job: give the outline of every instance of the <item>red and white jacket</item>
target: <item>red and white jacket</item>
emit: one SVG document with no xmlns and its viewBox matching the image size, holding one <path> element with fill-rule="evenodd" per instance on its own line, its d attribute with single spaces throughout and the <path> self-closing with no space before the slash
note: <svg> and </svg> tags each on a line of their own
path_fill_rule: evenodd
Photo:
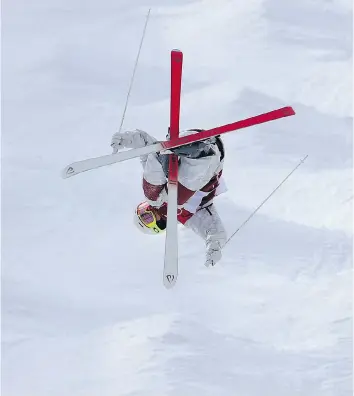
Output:
<svg viewBox="0 0 354 396">
<path fill-rule="evenodd" d="M 227 238 L 225 229 L 216 209 L 215 205 L 211 205 L 214 197 L 226 191 L 222 176 L 224 152 L 222 142 L 213 147 L 216 154 L 195 159 L 181 156 L 179 166 L 179 177 L 178 200 L 179 209 L 178 220 L 183 224 L 205 240 L 207 257 L 206 263 L 210 262 L 210 256 L 214 262 L 221 257 L 220 248 L 225 245 Z M 142 185 L 146 200 L 152 205 L 158 209 L 161 216 L 166 217 L 167 213 L 167 178 L 161 160 L 156 153 L 139 157 L 144 168 Z M 115 151 L 121 148 L 139 148 L 156 142 L 157 140 L 144 131 L 137 130 L 113 134 L 112 146 Z M 194 133 L 192 131 L 188 131 L 184 134 Z M 219 254 L 219 258 L 215 258 L 215 254 Z"/>
<path fill-rule="evenodd" d="M 180 223 L 184 224 L 199 210 L 211 204 L 214 197 L 226 191 L 225 184 L 222 177 L 223 165 L 223 152 L 222 142 L 218 145 L 215 143 L 213 147 L 215 154 L 196 159 L 182 156 L 179 161 L 178 190 L 178 202 L 179 210 L 178 219 Z M 157 154 L 154 153 L 142 158 L 142 162 L 144 170 L 142 183 L 144 194 L 148 202 L 153 206 L 159 209 L 159 213 L 165 217 L 167 210 L 166 204 L 167 200 L 167 178 Z M 181 132 L 181 136 L 195 132 L 191 131 Z M 150 135 L 149 138 L 154 139 Z"/>
</svg>

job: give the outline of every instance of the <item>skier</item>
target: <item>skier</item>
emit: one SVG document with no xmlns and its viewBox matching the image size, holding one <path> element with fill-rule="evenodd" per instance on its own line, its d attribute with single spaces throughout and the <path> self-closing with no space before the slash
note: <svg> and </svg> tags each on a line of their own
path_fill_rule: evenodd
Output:
<svg viewBox="0 0 354 396">
<path fill-rule="evenodd" d="M 213 202 L 215 196 L 226 191 L 222 176 L 224 156 L 224 146 L 219 136 L 200 142 L 194 143 L 173 149 L 173 152 L 179 156 L 178 197 L 178 221 L 204 239 L 206 246 L 206 256 L 205 263 L 207 267 L 215 265 L 221 258 L 221 250 L 226 242 L 226 232 Z M 146 200 L 138 205 L 135 211 L 134 222 L 141 232 L 154 235 L 160 234 L 166 229 L 167 210 L 168 154 L 153 153 L 139 157 L 143 168 L 143 189 Z M 138 129 L 134 131 L 118 132 L 113 135 L 111 143 L 114 154 L 123 148 L 138 148 L 158 142 L 155 138 L 142 130 Z M 182 136 L 200 132 L 200 129 L 192 129 L 179 133 Z"/>
</svg>

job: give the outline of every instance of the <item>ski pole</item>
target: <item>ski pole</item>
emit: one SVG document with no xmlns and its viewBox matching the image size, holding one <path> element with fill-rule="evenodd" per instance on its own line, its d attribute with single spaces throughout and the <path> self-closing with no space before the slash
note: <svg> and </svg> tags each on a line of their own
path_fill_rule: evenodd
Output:
<svg viewBox="0 0 354 396">
<path fill-rule="evenodd" d="M 301 159 L 297 166 L 285 177 L 282 181 L 261 203 L 251 214 L 237 229 L 233 234 L 229 237 L 224 246 L 225 247 L 228 242 L 246 225 L 249 221 L 258 211 L 273 195 L 286 181 L 304 162 L 308 157 L 308 155 L 307 155 L 302 159 Z"/>
<path fill-rule="evenodd" d="M 121 132 L 125 116 L 132 87 L 139 59 L 145 35 L 148 22 L 150 14 L 151 9 L 150 8 L 147 14 L 144 28 L 139 48 L 136 60 L 134 67 L 132 76 L 130 82 L 129 90 L 128 91 L 125 105 L 119 129 L 119 132 Z"/>
</svg>

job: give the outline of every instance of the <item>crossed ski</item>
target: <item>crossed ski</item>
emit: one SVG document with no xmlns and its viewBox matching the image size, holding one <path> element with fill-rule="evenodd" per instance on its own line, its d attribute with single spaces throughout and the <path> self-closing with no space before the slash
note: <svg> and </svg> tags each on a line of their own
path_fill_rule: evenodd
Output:
<svg viewBox="0 0 354 396">
<path fill-rule="evenodd" d="M 178 274 L 178 251 L 177 218 L 178 178 L 178 157 L 169 150 L 174 148 L 220 135 L 237 130 L 264 123 L 296 114 L 292 107 L 288 106 L 252 117 L 229 124 L 224 125 L 211 129 L 202 131 L 197 134 L 179 137 L 180 104 L 182 75 L 183 53 L 178 50 L 171 50 L 171 90 L 170 113 L 170 140 L 160 142 L 140 148 L 124 151 L 109 155 L 102 156 L 72 163 L 65 168 L 62 173 L 62 178 L 68 178 L 83 172 L 141 156 L 151 153 L 165 152 L 170 154 L 168 188 L 168 202 L 167 223 L 165 247 L 165 256 L 163 276 L 163 283 L 166 288 L 170 288 L 174 286 L 177 280 Z"/>
</svg>

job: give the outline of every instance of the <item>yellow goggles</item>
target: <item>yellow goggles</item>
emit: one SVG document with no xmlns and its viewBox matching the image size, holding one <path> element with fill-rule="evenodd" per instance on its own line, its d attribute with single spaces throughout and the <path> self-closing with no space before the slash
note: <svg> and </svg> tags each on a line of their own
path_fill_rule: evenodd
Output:
<svg viewBox="0 0 354 396">
<path fill-rule="evenodd" d="M 154 232 L 159 233 L 164 231 L 164 229 L 160 228 L 158 224 L 157 223 L 156 217 L 154 213 L 151 209 L 151 206 L 146 202 L 144 202 L 137 207 L 137 211 L 136 212 L 141 222 L 148 228 L 152 229 Z"/>
</svg>

